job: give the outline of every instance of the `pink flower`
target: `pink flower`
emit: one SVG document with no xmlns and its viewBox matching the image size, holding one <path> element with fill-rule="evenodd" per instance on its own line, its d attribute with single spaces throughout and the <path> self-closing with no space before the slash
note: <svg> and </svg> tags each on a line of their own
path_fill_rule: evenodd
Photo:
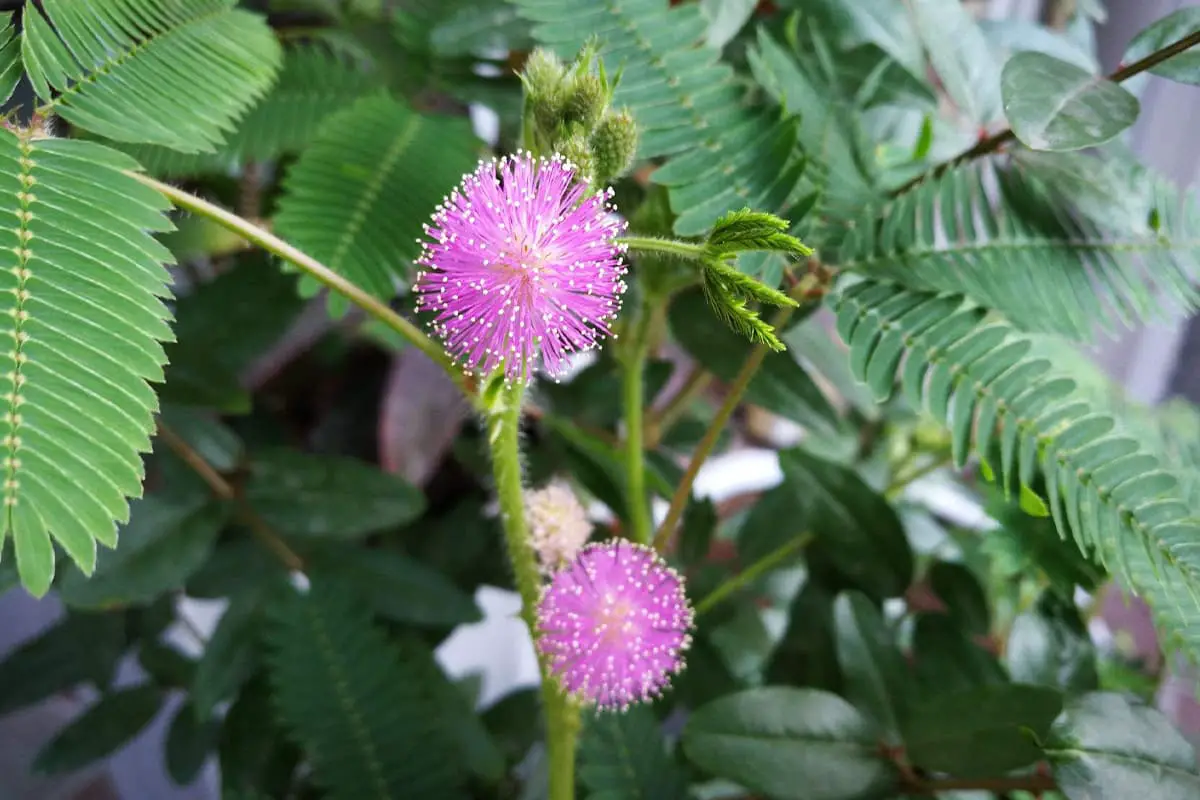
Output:
<svg viewBox="0 0 1200 800">
<path fill-rule="evenodd" d="M 602 338 L 611 334 L 609 323 L 619 311 L 626 269 L 622 257 L 626 247 L 615 240 L 627 225 L 613 213 L 611 188 L 585 197 L 586 185 L 577 179 L 572 165 L 558 156 L 542 160 L 520 152 L 515 156 L 481 163 L 438 208 L 426 232 L 432 239 L 416 262 L 423 267 L 414 286 L 419 309 L 436 313 L 430 325 L 452 356 L 470 370 L 478 369 L 487 375 L 502 365 L 507 381 L 528 382 L 540 356 L 546 371 L 553 375 L 565 370 L 568 354 L 596 348 Z"/>
<path fill-rule="evenodd" d="M 693 616 L 680 576 L 663 561 L 653 549 L 620 539 L 585 546 L 572 564 L 555 574 L 539 601 L 537 645 L 566 692 L 602 709 L 621 708 L 656 696 L 684 666 L 683 654 L 690 645 Z"/>
</svg>

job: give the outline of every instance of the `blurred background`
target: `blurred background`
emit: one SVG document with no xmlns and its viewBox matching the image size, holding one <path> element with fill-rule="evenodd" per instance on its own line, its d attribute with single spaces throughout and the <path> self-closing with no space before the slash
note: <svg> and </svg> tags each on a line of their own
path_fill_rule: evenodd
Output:
<svg viewBox="0 0 1200 800">
<path fill-rule="evenodd" d="M 66 695 L 0 718 L 0 800 L 213 800 L 220 795 L 211 770 L 203 771 L 191 787 L 177 787 L 166 777 L 161 749 L 170 709 L 106 764 L 80 774 L 48 780 L 29 776 L 29 762 L 40 747 L 87 703 L 88 697 Z M 1087 354 L 1136 400 L 1155 404 L 1179 395 L 1200 403 L 1200 317 L 1131 331 Z M 1200 173 L 1200 92 L 1186 85 L 1146 75 L 1125 85 L 1140 96 L 1143 112 L 1129 142 L 1145 163 L 1181 185 L 1195 185 Z M 439 657 L 451 673 L 484 672 L 483 702 L 531 680 L 535 669 L 523 630 L 509 619 L 517 605 L 499 591 L 479 597 L 489 618 L 455 634 L 440 648 Z M 1098 644 L 1143 656 L 1145 670 L 1161 677 L 1156 702 L 1200 748 L 1200 706 L 1196 702 L 1197 680 L 1160 658 L 1147 612 L 1137 603 L 1127 604 L 1115 590 L 1107 596 L 1091 631 Z M 1111 72 L 1133 33 L 1176 9 L 1198 4 L 1187 0 L 1106 0 L 1107 20 L 1093 29 L 1103 71 Z M 714 459 L 697 484 L 697 490 L 717 499 L 768 486 L 779 479 L 771 451 L 748 448 Z M 18 588 L 0 596 L 0 658 L 53 623 L 62 612 L 53 596 L 36 602 Z M 1084 0 L 964 0 L 980 17 L 999 27 L 1011 20 L 1039 20 L 1051 24 Z M 984 513 L 961 494 L 940 490 L 936 483 L 913 489 L 935 494 L 947 516 L 987 528 Z M 317 302 L 299 322 L 283 347 L 305 347 L 323 326 L 324 302 Z M 200 633 L 209 631 L 221 609 L 195 603 L 190 617 Z M 431 380 L 416 362 L 403 366 L 407 383 Z M 122 664 L 120 681 L 135 682 L 140 667 L 132 662 Z M 186 652 L 196 644 L 186 631 L 176 631 L 174 644 Z M 489 138 L 491 121 L 485 112 L 474 115 L 481 137 Z M 449 398 L 424 397 L 430 408 L 444 406 Z"/>
</svg>

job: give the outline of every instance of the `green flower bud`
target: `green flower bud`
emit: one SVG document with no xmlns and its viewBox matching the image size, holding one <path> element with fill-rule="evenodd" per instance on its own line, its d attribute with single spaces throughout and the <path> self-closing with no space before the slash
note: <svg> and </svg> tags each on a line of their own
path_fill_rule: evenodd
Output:
<svg viewBox="0 0 1200 800">
<path fill-rule="evenodd" d="M 582 134 L 576 133 L 565 140 L 558 149 L 561 155 L 565 157 L 575 168 L 577 176 L 590 181 L 595 179 L 595 158 L 586 138 Z"/>
<path fill-rule="evenodd" d="M 528 57 L 520 77 L 525 88 L 526 96 L 536 124 L 540 130 L 551 136 L 558 128 L 563 118 L 566 99 L 564 81 L 566 69 L 558 57 L 551 52 L 542 48 L 536 48 Z"/>
<path fill-rule="evenodd" d="M 637 150 L 638 136 L 636 124 L 627 108 L 617 112 L 609 112 L 599 122 L 591 137 L 591 150 L 595 160 L 595 176 L 598 181 L 605 183 L 622 175 L 631 167 Z"/>
<path fill-rule="evenodd" d="M 586 132 L 591 132 L 605 113 L 609 100 L 608 90 L 599 76 L 587 73 L 579 75 L 569 86 L 563 115 L 564 120 L 570 125 L 578 125 Z"/>
</svg>

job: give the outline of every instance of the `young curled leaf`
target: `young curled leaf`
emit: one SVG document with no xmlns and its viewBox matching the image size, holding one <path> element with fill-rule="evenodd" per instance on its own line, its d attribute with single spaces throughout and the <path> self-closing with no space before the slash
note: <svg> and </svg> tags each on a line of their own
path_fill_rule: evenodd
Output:
<svg viewBox="0 0 1200 800">
<path fill-rule="evenodd" d="M 715 256 L 745 251 L 761 251 L 780 252 L 795 258 L 806 258 L 814 252 L 799 240 L 787 233 L 789 223 L 776 215 L 744 208 L 726 214 L 716 221 L 707 241 L 708 247 Z"/>
</svg>

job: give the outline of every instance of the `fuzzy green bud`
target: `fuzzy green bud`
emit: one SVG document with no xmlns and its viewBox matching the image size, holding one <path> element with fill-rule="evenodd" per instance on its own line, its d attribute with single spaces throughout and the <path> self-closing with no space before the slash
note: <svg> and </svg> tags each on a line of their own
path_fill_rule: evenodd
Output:
<svg viewBox="0 0 1200 800">
<path fill-rule="evenodd" d="M 591 137 L 591 149 L 595 160 L 596 180 L 603 182 L 607 182 L 624 174 L 632 165 L 638 145 L 638 133 L 636 125 L 627 108 L 616 112 L 609 112 L 601 119 Z"/>
<path fill-rule="evenodd" d="M 537 47 L 528 57 L 520 77 L 524 85 L 528 103 L 538 128 L 550 134 L 557 130 L 562 119 L 567 98 L 564 83 L 566 68 L 553 52 Z"/>
<path fill-rule="evenodd" d="M 595 179 L 595 158 L 586 138 L 581 134 L 577 133 L 564 140 L 558 149 L 561 155 L 565 158 L 575 167 L 576 175 L 590 181 Z"/>
<path fill-rule="evenodd" d="M 605 113 L 609 100 L 609 92 L 600 77 L 594 74 L 584 73 L 575 78 L 569 85 L 563 114 L 564 121 L 569 125 L 577 125 L 586 132 L 591 132 Z"/>
</svg>

